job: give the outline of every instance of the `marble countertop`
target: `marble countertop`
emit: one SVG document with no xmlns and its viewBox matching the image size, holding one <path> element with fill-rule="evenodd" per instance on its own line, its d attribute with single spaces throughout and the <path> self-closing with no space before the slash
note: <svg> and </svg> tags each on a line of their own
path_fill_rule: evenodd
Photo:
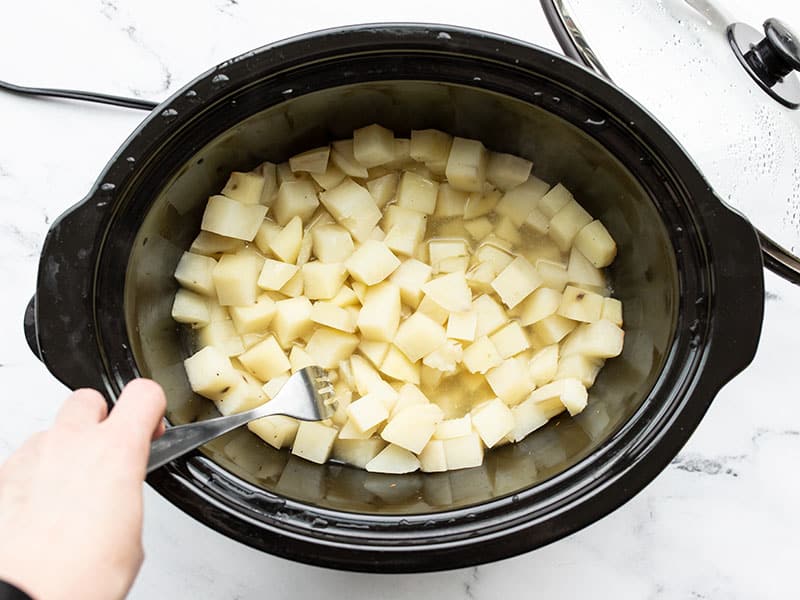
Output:
<svg viewBox="0 0 800 600">
<path fill-rule="evenodd" d="M 796 595 L 795 564 L 800 552 L 800 404 L 793 372 L 797 367 L 797 338 L 800 333 L 800 290 L 767 273 L 767 302 L 762 340 L 755 363 L 720 393 L 708 414 L 683 451 L 652 484 L 616 512 L 567 539 L 519 557 L 471 569 L 413 576 L 362 575 L 312 568 L 259 553 L 203 527 L 147 488 L 144 542 L 147 558 L 131 598 L 308 598 L 321 591 L 334 598 L 397 598 L 484 599 L 535 594 L 542 598 L 784 598 Z M 6 6 L 0 25 L 0 78 L 22 84 L 80 88 L 161 100 L 214 63 L 287 35 L 344 23 L 392 20 L 446 22 L 492 30 L 557 48 L 537 2 L 516 0 L 492 4 L 490 13 L 483 3 L 408 1 L 393 6 L 351 1 L 332 3 L 295 0 L 282 10 L 257 0 L 72 0 L 31 0 Z M 0 460 L 29 435 L 49 425 L 66 391 L 30 353 L 22 335 L 22 313 L 34 289 L 40 246 L 51 221 L 83 196 L 105 163 L 143 116 L 142 112 L 69 102 L 26 99 L 0 93 L 0 269 L 4 282 L 0 300 L 0 379 L 4 417 L 0 421 Z M 800 11 L 791 0 L 775 0 L 748 7 L 751 23 L 776 15 L 800 27 Z"/>
</svg>

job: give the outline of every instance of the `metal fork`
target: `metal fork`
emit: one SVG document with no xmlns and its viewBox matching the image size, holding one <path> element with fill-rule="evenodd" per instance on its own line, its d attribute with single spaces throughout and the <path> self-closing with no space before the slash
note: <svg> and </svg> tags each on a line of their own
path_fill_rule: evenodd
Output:
<svg viewBox="0 0 800 600">
<path fill-rule="evenodd" d="M 320 367 L 312 366 L 301 369 L 292 375 L 273 399 L 259 407 L 240 413 L 169 428 L 158 440 L 152 442 L 147 470 L 148 473 L 202 445 L 253 420 L 268 416 L 283 415 L 306 421 L 319 421 L 330 417 L 333 413 L 332 402 L 334 395 L 334 390 L 326 371 Z"/>
</svg>

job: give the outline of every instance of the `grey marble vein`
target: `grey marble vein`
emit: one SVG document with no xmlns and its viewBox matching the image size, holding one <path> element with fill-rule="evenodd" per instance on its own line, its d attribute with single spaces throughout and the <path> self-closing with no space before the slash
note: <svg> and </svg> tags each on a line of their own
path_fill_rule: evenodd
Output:
<svg viewBox="0 0 800 600">
<path fill-rule="evenodd" d="M 691 455 L 680 455 L 671 461 L 670 466 L 678 470 L 706 475 L 723 475 L 735 477 L 739 477 L 739 472 L 730 466 L 729 462 L 740 461 L 746 458 L 746 455 L 720 457 L 715 459 Z"/>
</svg>

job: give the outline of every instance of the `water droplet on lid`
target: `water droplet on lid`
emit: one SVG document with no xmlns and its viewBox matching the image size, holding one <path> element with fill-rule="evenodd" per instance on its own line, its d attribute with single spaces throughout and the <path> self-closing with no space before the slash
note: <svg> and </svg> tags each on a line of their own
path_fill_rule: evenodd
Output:
<svg viewBox="0 0 800 600">
<path fill-rule="evenodd" d="M 104 183 L 100 186 L 100 190 L 105 191 L 112 191 L 116 188 L 115 184 L 107 182 L 105 183 Z"/>
<path fill-rule="evenodd" d="M 515 503 L 519 502 L 520 500 L 520 496 L 515 494 L 516 495 L 512 496 L 512 502 Z"/>
<path fill-rule="evenodd" d="M 135 157 L 130 156 L 126 158 L 126 160 L 127 162 L 133 164 L 131 163 L 135 163 L 136 160 Z"/>
<path fill-rule="evenodd" d="M 443 39 L 448 40 L 452 39 L 450 35 L 448 33 L 444 32 L 439 32 L 437 36 L 437 39 Z"/>
<path fill-rule="evenodd" d="M 328 521 L 319 517 L 315 517 L 311 522 L 311 526 L 315 528 L 325 528 L 329 525 Z"/>
<path fill-rule="evenodd" d="M 214 84 L 219 84 L 227 82 L 231 79 L 226 75 L 222 73 L 219 73 L 212 78 L 211 82 Z"/>
<path fill-rule="evenodd" d="M 172 108 L 167 108 L 161 112 L 161 116 L 166 118 L 170 118 L 178 115 L 178 111 Z"/>
<path fill-rule="evenodd" d="M 284 95 L 288 95 L 292 93 L 293 93 L 294 90 L 291 88 L 289 88 L 282 91 L 283 96 Z"/>
<path fill-rule="evenodd" d="M 560 103 L 561 100 L 560 97 L 554 96 L 552 98 L 553 102 L 558 103 Z"/>
<path fill-rule="evenodd" d="M 693 334 L 697 332 L 699 327 L 700 323 L 699 319 L 694 319 L 689 325 L 689 331 Z"/>
<path fill-rule="evenodd" d="M 197 96 L 197 92 L 193 90 L 189 90 L 185 93 L 185 97 L 193 98 Z"/>
</svg>

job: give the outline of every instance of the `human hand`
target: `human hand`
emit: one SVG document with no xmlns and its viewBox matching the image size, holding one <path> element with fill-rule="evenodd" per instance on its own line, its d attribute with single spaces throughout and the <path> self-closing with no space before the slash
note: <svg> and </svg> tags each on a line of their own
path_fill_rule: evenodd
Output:
<svg viewBox="0 0 800 600">
<path fill-rule="evenodd" d="M 145 477 L 151 439 L 162 432 L 161 419 L 165 409 L 165 398 L 160 386 L 152 381 L 140 379 L 127 384 L 110 416 L 102 395 L 92 389 L 77 390 L 66 399 L 51 430 L 33 435 L 0 468 L 0 579 L 11 583 L 38 600 L 76 599 L 103 600 L 123 598 L 131 586 L 143 560 L 141 537 L 143 504 L 142 483 Z"/>
</svg>

